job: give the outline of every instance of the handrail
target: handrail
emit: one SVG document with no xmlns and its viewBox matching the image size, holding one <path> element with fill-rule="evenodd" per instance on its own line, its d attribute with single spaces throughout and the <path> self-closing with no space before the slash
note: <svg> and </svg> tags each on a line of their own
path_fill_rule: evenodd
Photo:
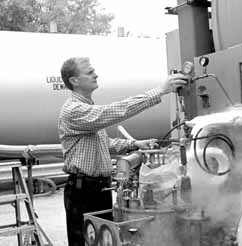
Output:
<svg viewBox="0 0 242 246">
<path fill-rule="evenodd" d="M 31 157 L 38 158 L 48 156 L 53 156 L 62 158 L 62 152 L 61 145 L 59 144 L 45 144 L 41 145 L 0 145 L 0 158 L 16 158 Z"/>
</svg>

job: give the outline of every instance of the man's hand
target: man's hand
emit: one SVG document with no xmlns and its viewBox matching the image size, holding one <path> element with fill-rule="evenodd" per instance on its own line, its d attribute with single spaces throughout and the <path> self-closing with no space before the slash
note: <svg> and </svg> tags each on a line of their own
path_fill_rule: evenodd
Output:
<svg viewBox="0 0 242 246">
<path fill-rule="evenodd" d="M 161 88 L 161 94 L 167 94 L 171 92 L 175 92 L 178 87 L 185 86 L 187 83 L 187 77 L 181 73 L 175 73 L 177 74 L 168 75 L 167 79 L 163 82 L 160 88 Z"/>
<path fill-rule="evenodd" d="M 149 139 L 147 140 L 137 140 L 132 144 L 136 147 L 140 149 L 146 150 L 153 149 L 155 148 L 153 147 L 158 147 L 157 141 L 159 140 L 155 139 Z"/>
</svg>

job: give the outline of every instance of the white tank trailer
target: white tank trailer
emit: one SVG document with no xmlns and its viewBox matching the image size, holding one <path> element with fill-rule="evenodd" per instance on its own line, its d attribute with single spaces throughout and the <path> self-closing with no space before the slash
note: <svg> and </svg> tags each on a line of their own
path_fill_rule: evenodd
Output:
<svg viewBox="0 0 242 246">
<path fill-rule="evenodd" d="M 63 163 L 57 128 L 59 111 L 70 92 L 65 87 L 60 75 L 60 69 L 63 62 L 70 57 L 81 56 L 90 57 L 90 61 L 96 70 L 99 88 L 94 94 L 94 100 L 96 104 L 105 104 L 124 99 L 130 96 L 138 94 L 160 85 L 161 81 L 167 77 L 165 42 L 160 39 L 144 38 L 125 38 L 60 34 L 53 34 L 0 31 L 1 47 L 1 58 L 0 65 L 1 69 L 0 80 L 2 87 L 0 94 L 0 159 L 3 160 L 35 157 L 36 162 L 33 167 L 33 178 L 47 177 L 54 180 L 61 185 L 67 176 L 62 172 Z M 142 139 L 161 136 L 169 129 L 169 97 L 163 97 L 162 103 L 122 123 L 132 134 L 136 138 Z M 6 189 L 11 181 L 11 170 L 6 170 L 0 173 L 1 189 Z M 121 135 L 115 126 L 109 128 L 108 132 L 111 137 L 117 137 Z"/>
</svg>

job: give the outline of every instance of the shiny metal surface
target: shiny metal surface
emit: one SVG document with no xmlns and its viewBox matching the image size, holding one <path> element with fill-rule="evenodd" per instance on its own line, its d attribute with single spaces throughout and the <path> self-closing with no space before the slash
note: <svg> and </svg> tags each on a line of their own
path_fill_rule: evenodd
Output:
<svg viewBox="0 0 242 246">
<path fill-rule="evenodd" d="M 60 108 L 69 94 L 67 90 L 63 89 L 63 83 L 60 77 L 60 68 L 64 60 L 73 56 L 89 56 L 98 76 L 99 89 L 94 94 L 95 104 L 107 104 L 145 91 L 159 85 L 166 76 L 166 53 L 164 45 L 161 40 L 155 39 L 123 38 L 57 34 L 28 33 L 0 31 L 1 45 L 1 56 L 0 65 L 1 69 L 0 78 L 1 87 L 0 94 L 0 144 L 20 145 L 35 144 L 55 144 L 59 143 L 57 131 L 58 116 Z M 169 128 L 169 99 L 164 96 L 162 104 L 156 106 L 125 122 L 124 125 L 135 138 L 146 138 L 164 134 Z M 108 130 L 112 137 L 117 135 L 116 126 Z"/>
<path fill-rule="evenodd" d="M 213 31 L 213 35 L 214 43 L 216 51 L 222 50 L 242 43 L 242 34 L 241 25 L 242 17 L 241 12 L 242 4 L 241 0 L 213 0 L 212 3 L 212 23 L 211 21 Z"/>
</svg>

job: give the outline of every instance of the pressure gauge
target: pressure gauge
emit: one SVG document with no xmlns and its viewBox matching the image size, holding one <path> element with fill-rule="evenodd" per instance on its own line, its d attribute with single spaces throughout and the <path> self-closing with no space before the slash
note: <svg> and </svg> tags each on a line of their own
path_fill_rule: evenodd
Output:
<svg viewBox="0 0 242 246">
<path fill-rule="evenodd" d="M 204 67 L 208 65 L 209 63 L 209 58 L 204 56 L 202 56 L 201 58 L 200 56 L 199 63 L 200 65 Z"/>
<path fill-rule="evenodd" d="M 183 68 L 182 69 L 184 74 L 191 74 L 194 70 L 194 64 L 191 62 L 187 61 L 183 64 Z"/>
<path fill-rule="evenodd" d="M 100 229 L 99 240 L 100 246 L 117 246 L 117 241 L 115 236 L 110 228 L 106 225 L 102 225 Z"/>
<path fill-rule="evenodd" d="M 87 219 L 84 223 L 84 227 L 85 239 L 87 243 L 88 246 L 92 246 L 97 245 L 97 231 L 95 226 L 92 221 L 88 220 Z"/>
</svg>

